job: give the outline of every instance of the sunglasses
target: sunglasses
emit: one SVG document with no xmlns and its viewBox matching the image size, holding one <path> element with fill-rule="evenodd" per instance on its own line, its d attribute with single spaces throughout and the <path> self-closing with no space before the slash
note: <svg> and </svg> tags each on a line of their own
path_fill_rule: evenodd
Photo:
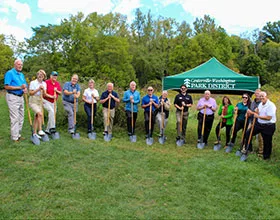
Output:
<svg viewBox="0 0 280 220">
<path fill-rule="evenodd" d="M 148 91 L 154 91 L 152 89 L 148 89 Z"/>
<path fill-rule="evenodd" d="M 249 98 L 247 97 L 241 97 L 247 99 Z"/>
</svg>

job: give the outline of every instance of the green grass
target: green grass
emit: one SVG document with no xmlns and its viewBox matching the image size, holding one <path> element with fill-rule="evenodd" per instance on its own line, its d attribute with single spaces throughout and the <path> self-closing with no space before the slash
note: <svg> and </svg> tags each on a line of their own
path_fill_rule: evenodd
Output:
<svg viewBox="0 0 280 220">
<path fill-rule="evenodd" d="M 242 162 L 233 154 L 226 154 L 222 151 L 214 152 L 211 145 L 215 139 L 212 131 L 209 142 L 210 146 L 203 150 L 196 149 L 196 125 L 195 112 L 191 113 L 187 132 L 188 144 L 181 148 L 175 147 L 175 115 L 171 113 L 167 132 L 168 140 L 164 145 L 160 145 L 155 137 L 155 142 L 152 146 L 148 147 L 145 142 L 142 125 L 143 115 L 139 113 L 137 143 L 130 143 L 124 128 L 114 128 L 114 139 L 109 143 L 104 141 L 99 131 L 96 142 L 88 140 L 83 129 L 80 130 L 81 140 L 74 140 L 65 132 L 63 128 L 59 128 L 61 136 L 60 140 L 52 140 L 39 146 L 32 145 L 28 139 L 18 144 L 12 143 L 9 139 L 9 122 L 7 106 L 3 97 L 0 97 L 0 104 L 2 108 L 0 132 L 0 169 L 0 196 L 1 202 L 0 213 L 1 219 L 16 218 L 20 219 L 43 218 L 83 219 L 87 218 L 102 219 L 126 219 L 130 218 L 151 219 L 159 218 L 170 219 L 280 219 L 280 192 L 279 131 L 275 133 L 273 154 L 271 161 L 262 161 L 254 155 L 250 155 L 247 162 Z M 25 138 L 30 136 L 30 128 L 26 120 L 24 133 Z"/>
</svg>

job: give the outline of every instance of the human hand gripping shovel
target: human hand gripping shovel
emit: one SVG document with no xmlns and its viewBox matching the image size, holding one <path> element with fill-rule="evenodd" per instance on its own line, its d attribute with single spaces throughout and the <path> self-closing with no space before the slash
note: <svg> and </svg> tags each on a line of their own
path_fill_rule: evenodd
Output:
<svg viewBox="0 0 280 220">
<path fill-rule="evenodd" d="M 230 140 L 232 139 L 235 127 L 237 115 L 237 109 L 235 109 L 234 112 L 234 120 L 233 124 L 232 131 L 231 135 Z M 227 147 L 225 148 L 225 152 L 228 153 L 230 153 L 232 151 L 234 144 L 235 143 L 230 142 L 228 144 L 227 142 Z"/>
<path fill-rule="evenodd" d="M 242 154 L 240 158 L 240 161 L 246 161 L 248 157 L 248 152 L 250 145 L 250 144 L 252 137 L 253 132 L 255 125 L 256 117 L 254 117 L 253 120 L 250 133 L 249 138 L 248 137 L 246 148 L 245 147 L 245 143 L 244 146 L 241 152 Z"/>
<path fill-rule="evenodd" d="M 56 90 L 54 90 L 54 124 L 56 128 L 56 110 L 57 106 L 56 99 Z M 55 130 L 55 132 L 51 132 L 52 139 L 59 139 L 60 137 L 59 133 Z"/>
<path fill-rule="evenodd" d="M 28 102 L 28 98 L 26 93 L 24 93 L 25 100 L 26 104 L 27 111 L 28 113 L 28 117 L 31 130 L 31 139 L 32 143 L 36 145 L 40 145 L 40 141 L 38 137 L 35 135 L 33 135 L 33 131 L 34 133 L 33 129 L 31 116 Z"/>
<path fill-rule="evenodd" d="M 72 134 L 72 138 L 75 139 L 80 139 L 80 134 L 76 132 L 77 128 L 76 118 L 76 114 L 77 102 L 76 103 L 77 98 L 75 96 L 76 93 L 74 93 L 74 133 Z"/>
<path fill-rule="evenodd" d="M 248 116 L 246 113 L 245 118 L 245 120 L 243 129 L 241 141 L 241 145 L 239 149 L 236 151 L 235 155 L 240 157 L 242 154 L 242 152 L 241 152 L 243 148 L 244 150 L 245 146 L 244 144 L 243 144 L 245 136 L 246 130 L 248 120 Z"/>
<path fill-rule="evenodd" d="M 112 136 L 110 136 L 112 135 L 108 133 L 110 124 L 110 109 L 111 101 L 111 97 L 109 98 L 108 105 L 107 119 L 106 128 L 107 126 L 106 131 L 104 136 L 104 140 L 107 142 L 108 142 L 110 141 Z M 110 96 L 110 93 L 109 95 Z"/>
<path fill-rule="evenodd" d="M 184 111 L 183 113 L 184 108 L 182 105 L 181 113 L 180 128 L 180 139 L 176 141 L 176 144 L 179 148 L 180 147 L 184 144 L 184 142 L 182 135 L 182 131 L 183 119 L 183 115 Z"/>
<path fill-rule="evenodd" d="M 164 121 L 165 119 L 164 115 L 163 108 L 164 103 L 162 101 L 161 106 L 161 136 L 159 138 L 159 142 L 160 144 L 164 144 L 164 143 L 166 139 L 166 137 L 164 135 L 164 123 L 165 125 Z"/>
<path fill-rule="evenodd" d="M 152 104 L 150 104 L 149 115 L 149 133 L 147 138 L 146 139 L 146 144 L 148 145 L 152 145 L 153 143 L 153 138 L 151 136 L 151 125 L 152 121 L 151 123 L 152 119 Z"/>
<path fill-rule="evenodd" d="M 94 121 L 94 96 L 92 95 L 91 111 L 91 131 L 92 132 L 88 133 L 88 138 L 92 140 L 96 140 L 96 133 L 94 131 L 94 125 L 93 127 Z"/>
<path fill-rule="evenodd" d="M 206 105 L 204 108 L 203 120 L 202 125 L 202 135 L 200 140 L 198 144 L 197 143 L 197 148 L 202 149 L 205 147 L 205 143 L 203 141 L 205 127 L 205 123 L 206 113 Z"/>
<path fill-rule="evenodd" d="M 219 131 L 218 135 L 217 142 L 218 143 L 214 144 L 213 150 L 215 151 L 219 151 L 221 148 L 221 132 L 223 117 L 223 115 L 221 115 L 219 127 Z"/>
<path fill-rule="evenodd" d="M 133 102 L 131 102 L 131 126 L 132 132 L 131 130 L 132 133 L 130 137 L 129 137 L 131 142 L 136 142 L 137 138 L 135 134 L 134 133 L 134 123 L 133 108 Z"/>
<path fill-rule="evenodd" d="M 41 101 L 40 99 L 41 103 L 42 118 L 42 124 L 43 130 L 45 130 L 44 121 L 44 114 L 43 99 L 43 89 L 41 89 Z M 45 134 L 40 137 L 42 137 L 42 141 L 44 142 L 48 142 L 49 140 L 49 138 L 47 134 L 45 132 Z"/>
</svg>

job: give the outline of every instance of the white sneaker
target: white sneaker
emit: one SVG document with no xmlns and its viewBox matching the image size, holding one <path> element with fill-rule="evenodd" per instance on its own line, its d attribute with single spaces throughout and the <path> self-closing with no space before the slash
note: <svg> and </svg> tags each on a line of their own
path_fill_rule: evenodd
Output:
<svg viewBox="0 0 280 220">
<path fill-rule="evenodd" d="M 45 134 L 45 132 L 41 130 L 37 133 L 41 136 L 44 136 Z"/>
<path fill-rule="evenodd" d="M 39 139 L 41 139 L 41 135 L 40 137 L 39 135 L 35 133 L 34 132 L 33 137 L 35 137 Z"/>
</svg>

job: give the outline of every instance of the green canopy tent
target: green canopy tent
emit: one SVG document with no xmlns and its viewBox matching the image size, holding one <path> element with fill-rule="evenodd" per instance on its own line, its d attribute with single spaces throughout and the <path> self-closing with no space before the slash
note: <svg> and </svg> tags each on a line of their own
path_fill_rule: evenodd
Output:
<svg viewBox="0 0 280 220">
<path fill-rule="evenodd" d="M 176 75 L 164 77 L 163 82 L 163 90 L 178 90 L 182 84 L 186 85 L 189 93 L 202 93 L 206 90 L 210 90 L 211 93 L 234 94 L 241 94 L 244 92 L 253 93 L 259 86 L 259 76 L 247 76 L 237 73 L 220 63 L 217 59 L 213 57 L 206 62 L 190 70 Z"/>
</svg>

